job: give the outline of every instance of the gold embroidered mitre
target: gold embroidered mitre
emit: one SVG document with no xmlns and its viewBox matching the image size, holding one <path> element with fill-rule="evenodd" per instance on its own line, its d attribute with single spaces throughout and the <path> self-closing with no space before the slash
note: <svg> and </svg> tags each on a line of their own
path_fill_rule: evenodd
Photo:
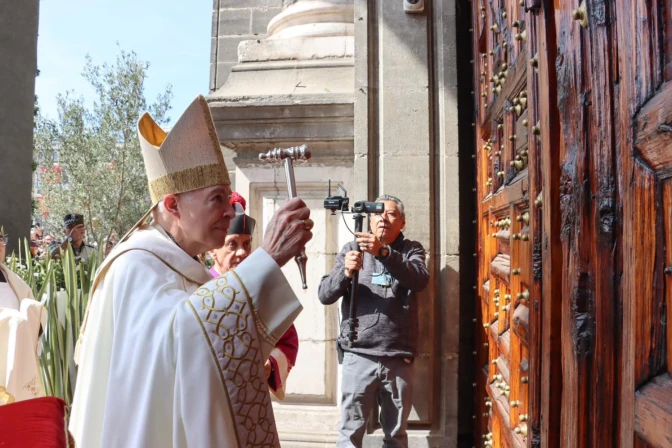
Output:
<svg viewBox="0 0 672 448">
<path fill-rule="evenodd" d="M 147 176 L 152 203 L 156 204 L 167 194 L 177 194 L 223 184 L 230 185 L 229 174 L 223 158 L 209 107 L 204 97 L 200 94 L 189 106 L 168 134 L 160 128 L 148 113 L 143 114 L 138 121 L 138 133 Z"/>
</svg>

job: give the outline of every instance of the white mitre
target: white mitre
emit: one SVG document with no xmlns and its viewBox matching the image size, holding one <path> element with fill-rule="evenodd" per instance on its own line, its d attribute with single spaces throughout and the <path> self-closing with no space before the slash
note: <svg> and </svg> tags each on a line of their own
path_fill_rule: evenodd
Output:
<svg viewBox="0 0 672 448">
<path fill-rule="evenodd" d="M 153 205 L 159 202 L 167 194 L 177 194 L 217 185 L 230 184 L 229 174 L 223 158 L 209 106 L 203 96 L 199 95 L 186 110 L 167 135 L 146 112 L 138 121 L 138 133 Z"/>
<path fill-rule="evenodd" d="M 152 204 L 151 208 L 123 239 L 127 238 L 131 233 L 144 224 L 152 210 L 168 194 L 178 194 L 218 185 L 230 185 L 229 173 L 224 161 L 209 106 L 202 95 L 198 95 L 178 120 L 168 134 L 156 123 L 148 113 L 144 113 L 138 121 L 137 127 L 140 145 L 145 167 Z"/>
</svg>

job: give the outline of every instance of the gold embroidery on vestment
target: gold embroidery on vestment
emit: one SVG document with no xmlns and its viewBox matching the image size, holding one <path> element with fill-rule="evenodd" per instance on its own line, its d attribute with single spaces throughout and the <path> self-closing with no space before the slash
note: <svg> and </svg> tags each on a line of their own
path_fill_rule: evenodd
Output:
<svg viewBox="0 0 672 448">
<path fill-rule="evenodd" d="M 254 315 L 254 319 L 257 329 L 260 334 L 271 346 L 275 347 L 279 339 L 273 336 L 273 335 L 264 324 L 257 311 L 254 307 L 251 307 L 251 310 Z M 245 293 L 248 298 L 251 297 L 245 286 L 234 270 L 229 270 L 236 278 L 241 285 Z"/>
<path fill-rule="evenodd" d="M 33 397 L 38 397 L 39 395 L 39 391 L 37 383 L 37 377 L 34 377 L 34 378 L 23 386 L 23 388 L 27 390 Z"/>
<path fill-rule="evenodd" d="M 208 335 L 208 333 L 203 324 L 197 311 L 194 307 L 190 300 L 187 300 L 187 303 L 193 312 L 196 319 L 209 346 L 211 353 L 217 364 L 218 358 L 216 354 L 215 350 Z M 231 415 L 235 415 L 232 408 L 232 403 L 228 391 L 225 378 L 221 368 L 218 371 L 222 385 L 222 386 L 227 397 L 227 401 Z M 236 433 L 236 440 L 240 446 L 240 440 L 237 425 L 234 425 L 234 429 Z"/>
<path fill-rule="evenodd" d="M 265 332 L 254 335 L 255 322 L 254 309 L 248 294 L 239 278 L 235 276 L 245 293 L 230 285 L 228 276 L 222 276 L 207 284 L 215 288 L 200 287 L 190 298 L 189 303 L 197 316 L 219 368 L 225 390 L 236 424 L 236 435 L 240 446 L 274 448 L 279 446 L 266 379 L 264 373 L 260 338 Z"/>
</svg>

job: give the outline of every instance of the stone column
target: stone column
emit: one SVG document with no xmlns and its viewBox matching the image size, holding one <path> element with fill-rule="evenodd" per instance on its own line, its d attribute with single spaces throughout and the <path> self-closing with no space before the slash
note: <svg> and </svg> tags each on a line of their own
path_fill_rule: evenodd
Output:
<svg viewBox="0 0 672 448">
<path fill-rule="evenodd" d="M 29 237 L 31 222 L 31 198 L 32 176 L 33 120 L 37 51 L 38 8 L 40 3 L 36 0 L 9 0 L 3 2 L 0 14 L 0 99 L 0 164 L 2 171 L 0 178 L 0 224 L 10 236 L 10 243 L 7 249 L 8 255 L 17 248 L 17 242 L 21 239 Z"/>
</svg>

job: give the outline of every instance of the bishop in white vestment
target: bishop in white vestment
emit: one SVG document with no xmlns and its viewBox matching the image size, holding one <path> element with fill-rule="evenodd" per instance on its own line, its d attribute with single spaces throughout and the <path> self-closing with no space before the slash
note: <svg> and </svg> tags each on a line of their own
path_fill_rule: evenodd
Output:
<svg viewBox="0 0 672 448">
<path fill-rule="evenodd" d="M 228 176 L 207 104 L 200 95 L 167 135 L 145 114 L 137 124 L 153 202 L 154 221 L 148 224 L 145 218 L 116 246 L 99 269 L 76 354 L 79 370 L 69 427 L 79 448 L 103 447 L 279 447 L 263 365 L 279 337 L 286 331 L 302 308 L 279 267 L 298 253 L 312 235 L 308 208 L 298 199 L 284 205 L 269 224 L 264 244 L 235 269 L 215 280 L 194 255 L 223 243 L 233 209 L 221 192 L 230 192 Z"/>
</svg>

